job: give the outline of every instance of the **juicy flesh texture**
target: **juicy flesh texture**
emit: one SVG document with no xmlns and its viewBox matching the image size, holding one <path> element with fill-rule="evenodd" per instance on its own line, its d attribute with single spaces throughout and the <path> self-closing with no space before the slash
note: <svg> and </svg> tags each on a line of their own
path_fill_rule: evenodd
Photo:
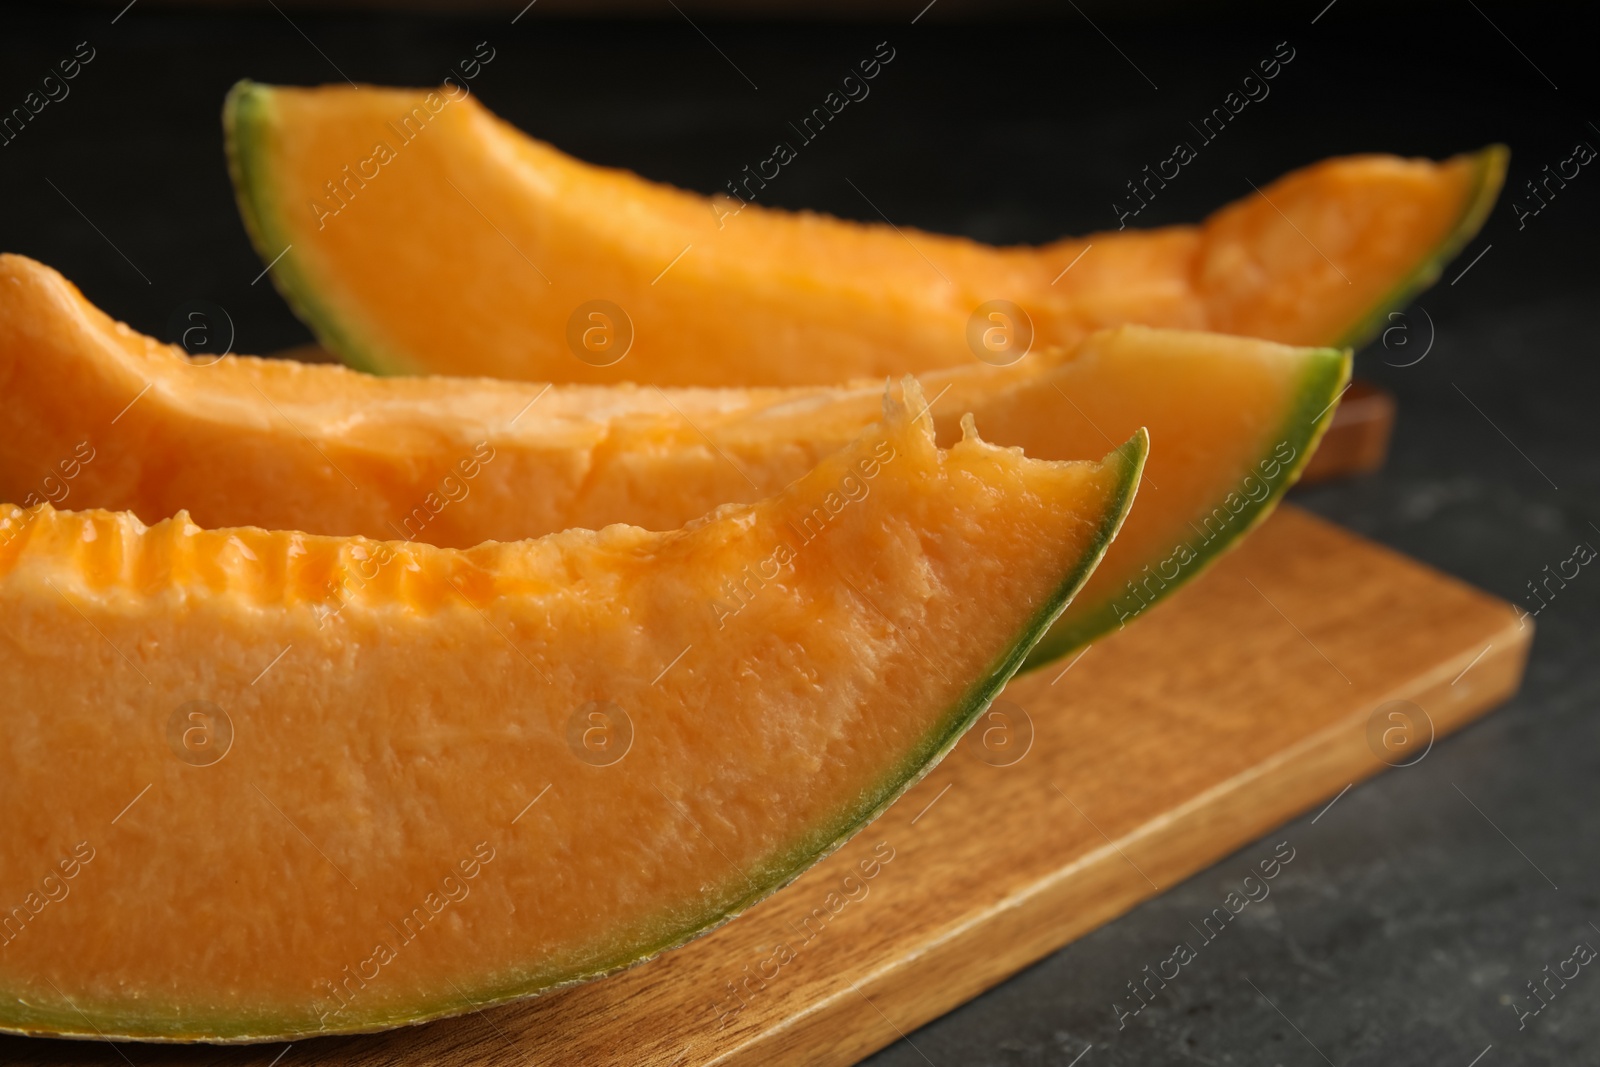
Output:
<svg viewBox="0 0 1600 1067">
<path fill-rule="evenodd" d="M 68 888 L 8 928 L 0 955 L 0 1028 L 90 1036 L 261 1040 L 320 1030 L 363 1030 L 455 1011 L 624 965 L 702 930 L 783 882 L 871 816 L 938 757 L 986 704 L 1113 535 L 1138 480 L 1142 435 L 1101 463 L 1042 463 L 970 438 L 939 452 L 911 382 L 885 422 L 779 495 L 663 535 L 621 526 L 464 550 L 249 529 L 202 530 L 183 516 L 146 528 L 128 514 L 0 507 L 0 671 L 7 697 L 0 763 L 2 905 L 25 906 Z M 205 767 L 180 759 L 171 723 L 190 701 L 212 701 L 232 719 L 232 750 Z M 578 757 L 622 736 L 572 741 L 571 724 L 590 701 L 614 701 L 632 721 L 632 747 L 607 767 Z"/>
<path fill-rule="evenodd" d="M 987 300 L 1010 299 L 1029 312 L 1037 347 L 1070 346 L 1095 329 L 1129 323 L 1240 334 L 1295 344 L 1345 343 L 1378 310 L 1431 272 L 1479 222 L 1504 168 L 1497 149 L 1437 163 L 1384 156 L 1336 158 L 1290 174 L 1216 213 L 1202 225 L 1107 233 L 1035 247 L 997 248 L 958 238 L 767 209 L 704 197 L 578 161 L 500 121 L 468 97 L 366 88 L 283 89 L 245 83 L 230 97 L 229 139 L 242 207 L 264 260 L 292 245 L 273 271 L 280 286 L 329 345 L 354 365 L 387 372 L 477 374 L 532 380 L 712 385 L 825 384 L 971 363 L 968 317 Z M 569 316 L 595 298 L 621 306 L 633 324 L 633 347 L 618 363 L 601 369 L 578 359 L 567 345 Z"/>
<path fill-rule="evenodd" d="M 489 380 L 376 378 L 338 367 L 230 357 L 194 361 L 106 318 L 55 272 L 22 257 L 0 257 L 0 417 L 20 431 L 0 441 L 0 499 L 46 498 L 38 473 L 87 444 L 94 457 L 69 481 L 55 475 L 66 506 L 128 510 L 150 523 L 186 509 L 201 527 L 250 525 L 315 533 L 411 539 L 455 548 L 622 522 L 657 530 L 674 529 L 720 505 L 770 496 L 853 439 L 880 416 L 882 385 L 715 390 L 543 385 Z M 959 418 L 970 411 L 986 439 L 1052 461 L 1096 456 L 1147 426 L 1157 446 L 1146 468 L 1147 490 L 1089 585 L 1065 612 L 1045 650 L 1063 652 L 1084 643 L 1170 589 L 1249 528 L 1292 481 L 1345 378 L 1341 354 L 1212 335 L 1124 328 L 1092 336 L 1068 355 L 1038 353 L 1009 368 L 967 367 L 925 373 L 921 382 L 944 445 L 959 439 Z M 1196 561 L 1160 568 L 1181 543 L 1189 545 Z"/>
</svg>

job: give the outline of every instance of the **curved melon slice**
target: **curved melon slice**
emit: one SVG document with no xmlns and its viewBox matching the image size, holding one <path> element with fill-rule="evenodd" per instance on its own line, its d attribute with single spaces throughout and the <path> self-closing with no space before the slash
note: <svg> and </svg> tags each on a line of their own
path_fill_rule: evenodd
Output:
<svg viewBox="0 0 1600 1067">
<path fill-rule="evenodd" d="M 1039 462 L 969 437 L 940 452 L 914 380 L 883 422 L 772 499 L 728 507 L 671 534 L 620 526 L 463 550 L 249 529 L 201 530 L 184 515 L 148 528 L 124 513 L 0 508 L 0 683 L 6 694 L 0 764 L 4 904 L 20 902 L 0 953 L 0 1027 L 21 1032 L 149 1039 L 250 1041 L 376 1029 L 463 1011 L 605 973 L 672 947 L 747 908 L 857 831 L 952 747 L 1092 570 L 1131 504 L 1147 444 L 1141 433 L 1100 462 Z M 807 533 L 802 519 L 821 506 L 829 521 Z"/>
<path fill-rule="evenodd" d="M 0 255 L 0 419 L 15 431 L 0 438 L 0 499 L 126 510 L 151 523 L 186 508 L 202 527 L 244 525 L 421 541 L 455 547 L 623 522 L 651 529 L 674 529 L 726 502 L 754 500 L 777 491 L 858 435 L 879 416 L 882 385 L 720 390 L 538 385 L 490 380 L 374 378 L 344 368 L 234 357 L 195 360 L 109 320 L 53 270 L 22 257 Z M 926 373 L 921 380 L 943 443 L 958 439 L 960 415 L 971 412 L 984 435 L 1039 459 L 1073 459 L 1097 455 L 1146 426 L 1157 442 L 1141 500 L 1095 575 L 1034 654 L 1037 661 L 1065 653 L 1122 624 L 1185 582 L 1267 515 L 1309 457 L 1349 373 L 1345 354 L 1212 335 L 1125 328 L 1093 335 L 1070 354 L 1041 354 L 1010 368 L 967 367 Z"/>
<path fill-rule="evenodd" d="M 1033 248 L 995 248 L 962 239 L 746 206 L 726 197 L 710 199 L 581 163 L 499 121 L 471 98 L 414 90 L 335 87 L 290 90 L 241 81 L 230 93 L 224 114 L 231 169 L 245 223 L 280 289 L 327 346 L 352 365 L 377 372 L 483 375 L 530 380 L 716 385 L 821 384 L 974 363 L 967 337 L 970 316 L 988 300 L 1007 299 L 1027 310 L 1037 348 L 1072 345 L 1096 328 L 1128 323 L 1223 332 L 1312 345 L 1358 342 L 1391 309 L 1427 284 L 1480 226 L 1501 185 L 1507 153 L 1498 147 L 1436 163 L 1375 155 L 1335 159 L 1293 173 L 1193 226 L 1099 234 Z M 632 324 L 631 349 L 616 363 L 601 368 L 577 357 L 568 336 L 590 327 L 579 306 L 597 299 L 620 306 Z M 596 326 L 620 339 L 625 328 L 614 314 Z"/>
</svg>

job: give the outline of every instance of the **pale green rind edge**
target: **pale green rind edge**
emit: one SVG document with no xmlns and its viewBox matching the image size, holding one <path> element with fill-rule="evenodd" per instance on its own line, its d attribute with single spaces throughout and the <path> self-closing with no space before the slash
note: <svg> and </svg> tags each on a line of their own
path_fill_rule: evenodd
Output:
<svg viewBox="0 0 1600 1067">
<path fill-rule="evenodd" d="M 271 103 L 274 87 L 244 79 L 234 84 L 226 96 L 222 114 L 226 159 L 240 214 L 249 237 L 279 293 L 322 344 L 352 368 L 374 374 L 404 373 L 364 347 L 344 325 L 335 309 L 313 296 L 318 290 L 293 248 L 274 188 L 267 135 L 272 128 Z"/>
<path fill-rule="evenodd" d="M 0 1033 L 71 1039 L 240 1044 L 298 1040 L 309 1037 L 369 1033 L 433 1021 L 586 982 L 638 965 L 709 932 L 784 887 L 850 840 L 935 767 L 998 695 L 1094 571 L 1120 529 L 1134 501 L 1150 444 L 1144 429 L 1104 458 L 1104 465 L 1120 469 L 1118 481 L 1096 535 L 1046 603 L 1023 628 L 1018 637 L 930 733 L 922 745 L 886 775 L 882 787 L 829 828 L 814 832 L 784 858 L 774 861 L 763 885 L 704 921 L 588 971 L 553 982 L 511 982 L 487 989 L 466 990 L 402 1012 L 387 1012 L 341 1026 L 315 1030 L 273 1029 L 259 1021 L 189 1019 L 183 1027 L 129 1026 L 139 1021 L 128 1014 L 46 1009 L 13 1015 L 9 1004 L 0 1003 Z"/>
<path fill-rule="evenodd" d="M 1362 319 L 1348 329 L 1335 348 L 1353 348 L 1381 330 L 1390 312 L 1405 305 L 1439 278 L 1443 269 L 1481 229 L 1502 188 L 1509 158 L 1509 148 L 1496 144 L 1467 155 L 1474 160 L 1474 181 L 1459 219 L 1445 239 L 1432 249 L 1424 260 Z M 1280 438 L 1298 445 L 1298 463 L 1279 480 L 1270 496 L 1240 513 L 1243 522 L 1230 526 L 1231 535 L 1207 545 L 1197 562 L 1171 582 L 1131 618 L 1137 617 L 1200 573 L 1270 515 L 1286 491 L 1293 485 L 1333 416 L 1333 408 L 1326 408 L 1323 419 L 1310 434 L 1289 435 L 1303 410 L 1323 409 L 1342 390 L 1349 376 L 1349 354 L 1327 349 L 1317 351 L 1343 359 L 1343 373 L 1334 381 L 1312 369 L 1302 399 Z M 1086 610 L 1080 619 L 1071 610 L 1034 650 L 1022 670 L 1035 670 L 1087 645 L 1126 623 L 1118 618 L 1112 602 Z"/>
<path fill-rule="evenodd" d="M 1196 558 L 1142 607 L 1123 620 L 1116 614 L 1117 595 L 1099 605 L 1089 605 L 1080 616 L 1069 609 L 1034 648 L 1021 670 L 1033 671 L 1137 619 L 1152 607 L 1205 571 L 1215 560 L 1234 547 L 1270 515 L 1282 497 L 1297 480 L 1333 418 L 1337 400 L 1350 378 L 1352 359 L 1349 349 L 1298 349 L 1294 356 L 1307 359 L 1295 402 L 1271 442 L 1286 442 L 1296 448 L 1295 458 L 1281 468 L 1275 481 L 1256 474 L 1272 488 L 1260 501 L 1249 501 L 1235 514 L 1222 533 L 1192 552 Z"/>
<path fill-rule="evenodd" d="M 1332 346 L 1356 348 L 1377 334 L 1385 324 L 1389 313 L 1403 307 L 1438 280 L 1446 264 L 1453 260 L 1481 229 L 1497 200 L 1503 184 L 1510 156 L 1509 147 L 1495 144 L 1466 155 L 1474 160 L 1474 183 L 1467 197 L 1465 208 L 1450 232 L 1412 272 L 1392 289 L 1367 315 L 1348 328 Z"/>
</svg>

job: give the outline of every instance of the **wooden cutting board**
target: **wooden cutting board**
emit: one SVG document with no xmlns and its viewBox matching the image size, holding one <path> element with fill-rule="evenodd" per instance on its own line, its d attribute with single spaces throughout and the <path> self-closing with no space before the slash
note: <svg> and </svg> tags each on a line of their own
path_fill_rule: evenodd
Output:
<svg viewBox="0 0 1600 1067">
<path fill-rule="evenodd" d="M 1138 623 L 1055 667 L 1013 681 L 996 707 L 1009 719 L 983 719 L 944 763 L 873 825 L 791 886 L 705 938 L 621 975 L 535 1000 L 382 1035 L 234 1049 L 119 1046 L 134 1064 L 340 1065 L 639 1064 L 673 1067 L 707 1064 L 850 1064 L 1380 769 L 1424 754 L 1430 742 L 1505 700 L 1520 682 L 1532 633 L 1509 605 L 1287 505 L 1219 566 Z M 0 1063 L 123 1063 L 103 1044 L 0 1038 Z"/>
</svg>

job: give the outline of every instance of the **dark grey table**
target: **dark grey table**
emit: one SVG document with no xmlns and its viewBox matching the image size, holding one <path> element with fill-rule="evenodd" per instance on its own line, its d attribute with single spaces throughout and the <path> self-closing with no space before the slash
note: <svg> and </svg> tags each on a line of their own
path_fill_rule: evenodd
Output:
<svg viewBox="0 0 1600 1067">
<path fill-rule="evenodd" d="M 164 335 L 174 309 L 196 297 L 225 306 L 238 327 L 237 351 L 264 352 L 309 338 L 265 281 L 236 218 L 221 155 L 218 107 L 234 79 L 432 83 L 485 40 L 497 56 L 476 83 L 482 100 L 516 124 L 582 157 L 709 192 L 757 160 L 859 60 L 889 41 L 895 60 L 763 193 L 769 203 L 876 219 L 863 194 L 896 223 L 1014 243 L 1112 227 L 1125 182 L 1165 157 L 1263 58 L 1293 50 L 1279 74 L 1133 222 L 1140 225 L 1189 220 L 1290 168 L 1329 154 L 1374 150 L 1439 156 L 1501 140 L 1514 148 L 1510 187 L 1482 237 L 1400 323 L 1408 328 L 1358 356 L 1358 370 L 1400 395 L 1400 418 L 1389 468 L 1375 477 L 1297 494 L 1301 504 L 1532 609 L 1527 586 L 1586 542 L 1600 548 L 1597 277 L 1600 165 L 1587 166 L 1536 213 L 1517 218 L 1523 183 L 1570 156 L 1580 140 L 1600 148 L 1594 56 L 1574 10 L 1475 0 L 1390 11 L 1353 0 L 1119 17 L 1097 6 L 1033 25 L 944 22 L 917 0 L 892 24 L 737 25 L 673 12 L 654 22 L 560 22 L 514 12 L 467 20 L 287 12 L 198 15 L 150 6 L 8 16 L 0 32 L 0 108 L 9 110 L 84 41 L 94 53 L 69 90 L 0 149 L 0 248 L 34 255 L 64 271 L 97 303 L 146 332 Z M 873 1065 L 1204 1064 L 1509 1066 L 1600 1062 L 1600 967 L 1586 966 L 1534 1017 L 1528 987 L 1585 941 L 1600 949 L 1600 567 L 1586 567 L 1544 609 L 1524 692 L 1489 719 L 1438 745 L 1423 762 L 1356 787 L 1314 825 L 1309 816 L 1274 834 L 1299 850 L 1271 895 L 1122 1030 L 1111 1007 L 1141 965 L 1160 959 L 1270 846 L 1259 842 L 885 1050 Z M 71 1049 L 82 1062 L 121 1062 L 102 1045 Z M 0 1063 L 21 1053 L 15 1039 L 0 1039 Z"/>
</svg>

